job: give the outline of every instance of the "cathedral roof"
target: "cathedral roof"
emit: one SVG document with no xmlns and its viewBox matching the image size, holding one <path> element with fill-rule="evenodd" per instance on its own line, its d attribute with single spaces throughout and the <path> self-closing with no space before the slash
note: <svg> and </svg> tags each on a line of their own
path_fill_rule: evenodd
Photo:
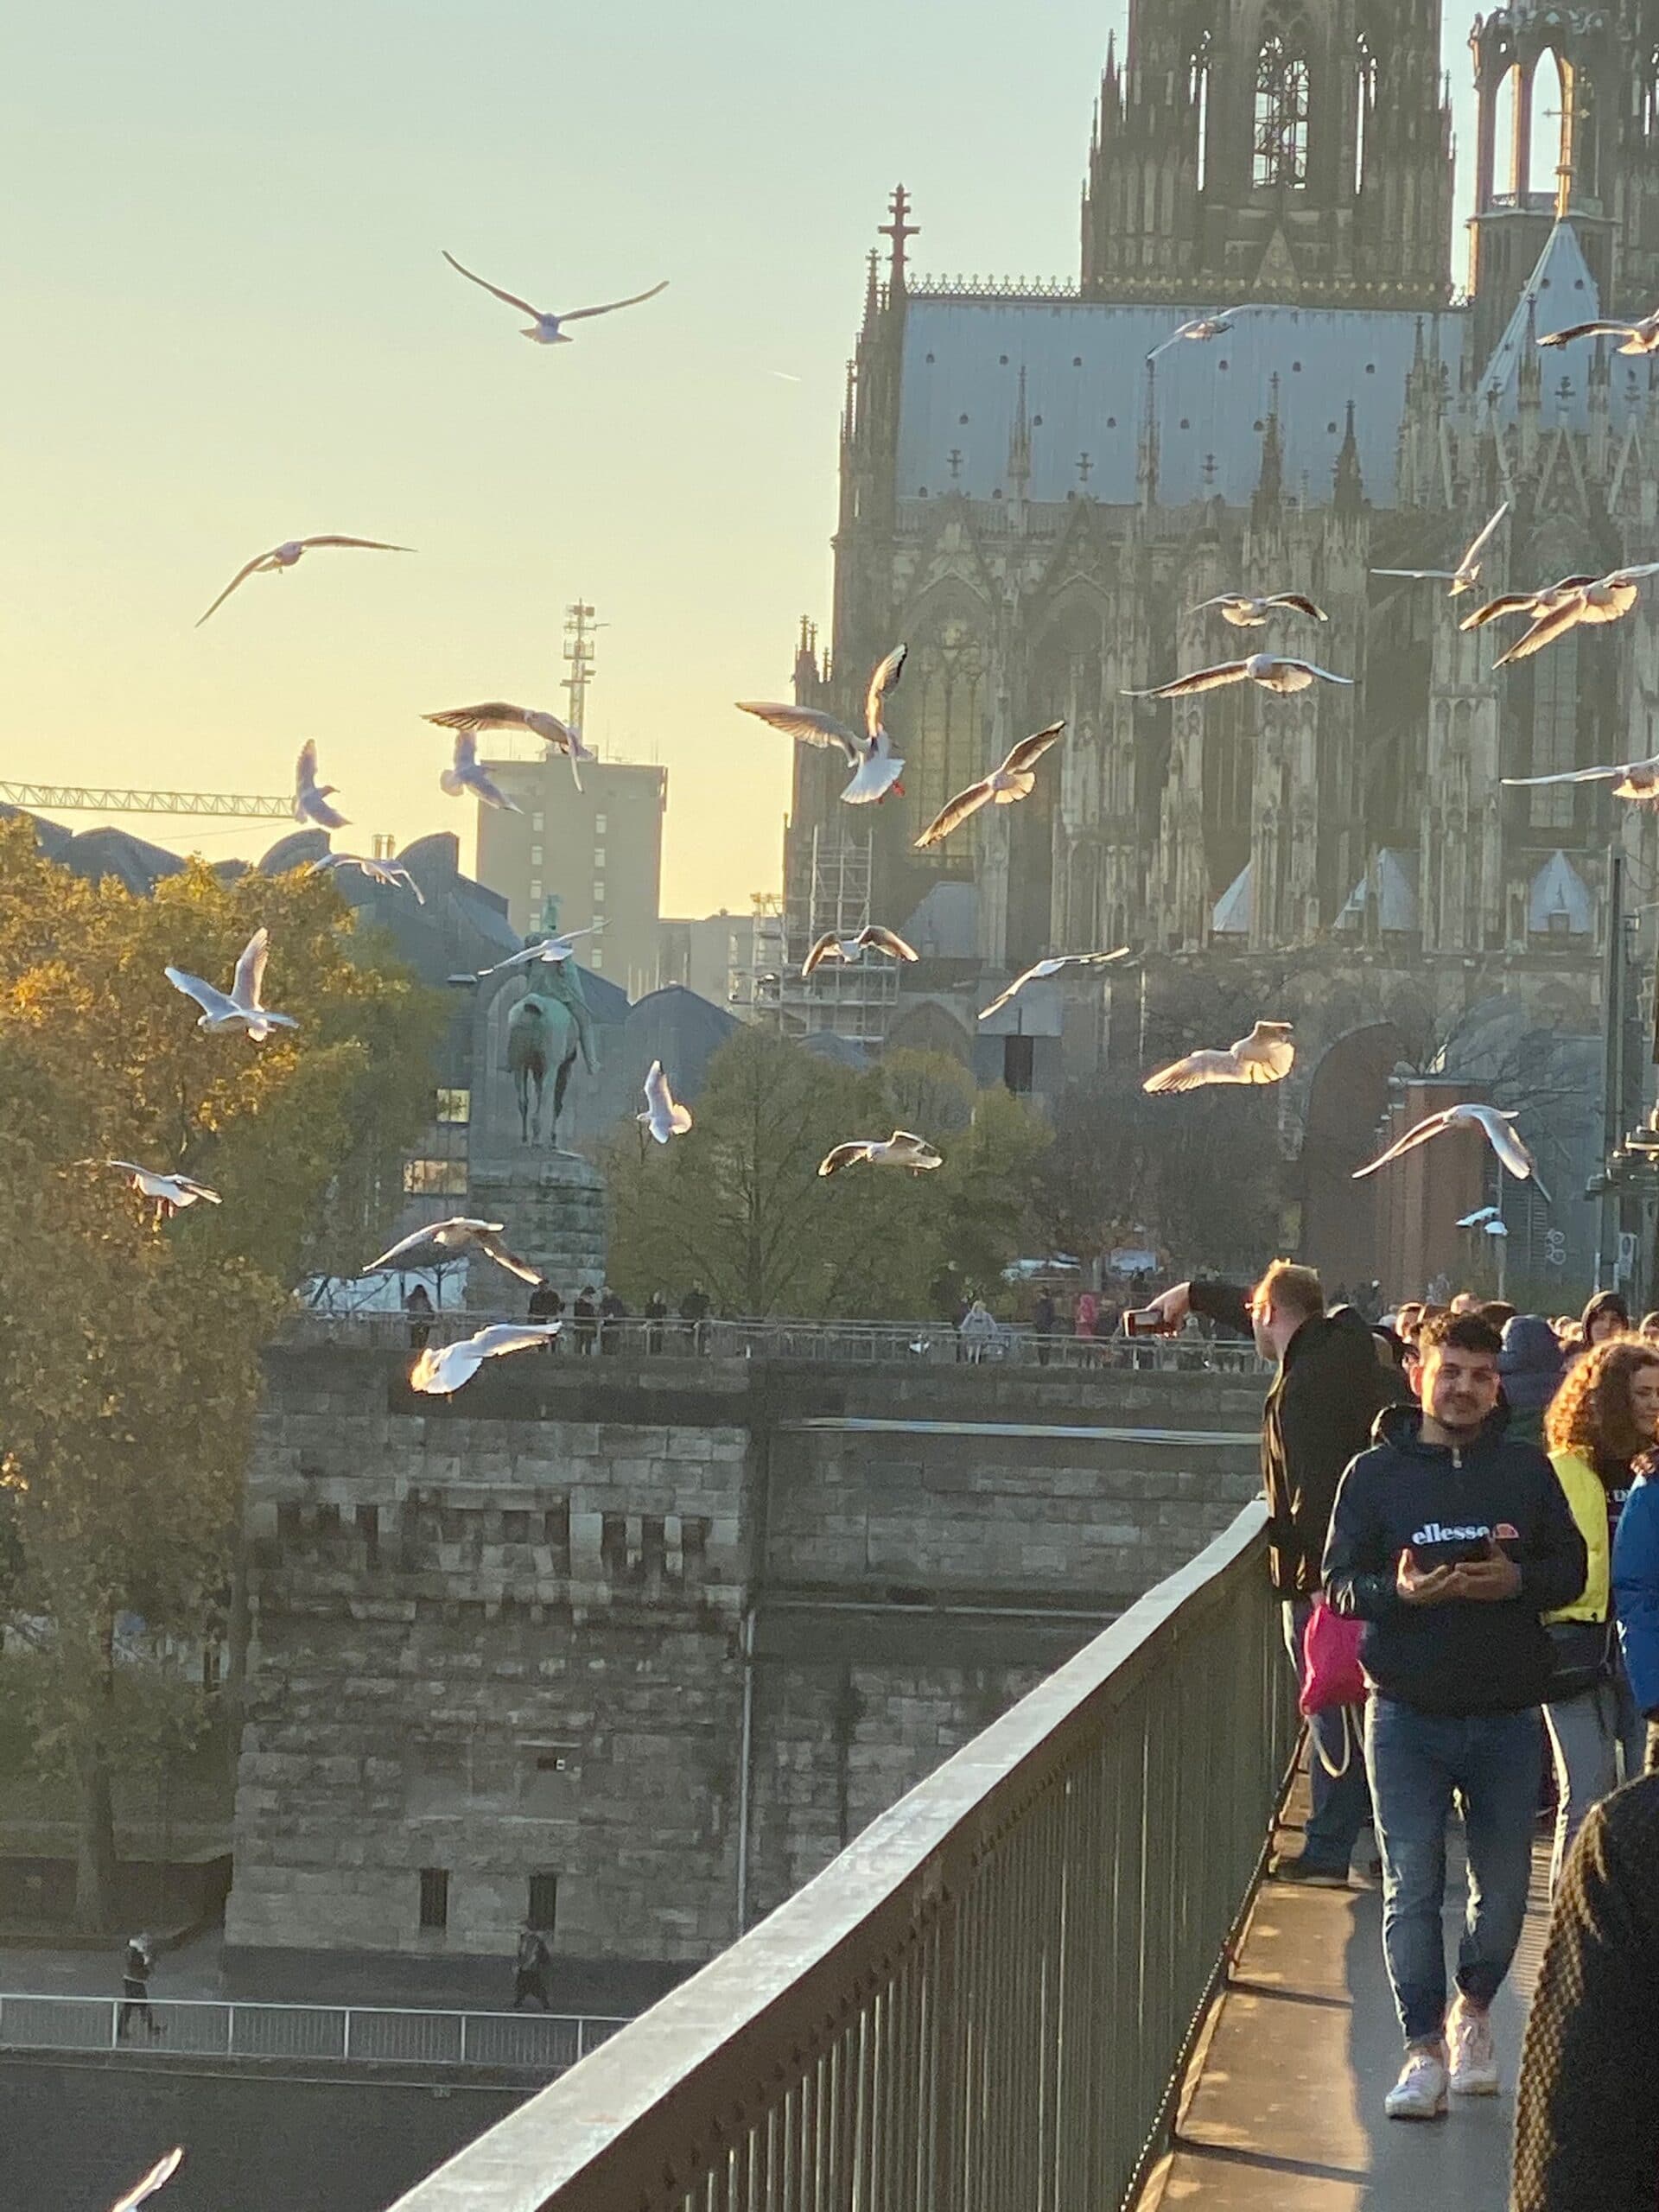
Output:
<svg viewBox="0 0 1659 2212">
<path fill-rule="evenodd" d="M 1505 415 L 1516 406 L 1522 363 L 1538 363 L 1537 340 L 1573 323 L 1596 319 L 1600 314 L 1599 291 L 1571 222 L 1559 219 L 1554 226 L 1501 337 L 1482 373 L 1478 388 L 1481 397 Z M 1599 340 L 1584 338 L 1555 351 L 1547 358 L 1555 365 L 1542 373 L 1542 394 L 1547 418 L 1574 428 L 1583 423 L 1591 365 Z M 1560 387 L 1563 378 L 1571 385 L 1573 404 L 1564 403 Z M 1614 394 L 1630 379 L 1615 376 Z"/>
<path fill-rule="evenodd" d="M 1252 863 L 1247 863 L 1214 906 L 1211 923 L 1211 935 L 1248 935 L 1251 925 L 1252 903 Z"/>
<path fill-rule="evenodd" d="M 1552 935 L 1557 917 L 1564 918 L 1567 935 L 1587 935 L 1594 932 L 1596 901 L 1565 852 L 1557 849 L 1537 872 L 1529 887 L 1528 926 L 1530 934 Z"/>
<path fill-rule="evenodd" d="M 1417 858 L 1415 852 L 1382 849 L 1377 852 L 1376 870 L 1379 928 L 1385 932 L 1415 933 L 1421 927 L 1420 907 L 1415 881 Z M 1336 920 L 1337 928 L 1350 926 L 1363 918 L 1371 897 L 1371 877 L 1369 870 L 1355 886 Z"/>
<path fill-rule="evenodd" d="M 1133 505 L 1148 381 L 1147 354 L 1186 319 L 1214 309 L 1214 302 L 1168 307 L 1065 300 L 923 296 L 910 298 L 906 311 L 896 487 L 902 501 L 959 493 L 979 501 L 1013 496 L 1007 470 L 1023 372 L 1029 442 L 1028 499 L 1053 503 L 1082 493 L 1107 505 Z M 1273 409 L 1276 374 L 1286 494 L 1328 505 L 1351 399 L 1365 494 L 1377 505 L 1393 505 L 1398 441 L 1419 327 L 1456 385 L 1468 327 L 1465 315 L 1263 306 L 1244 313 L 1220 340 L 1176 344 L 1158 357 L 1154 383 L 1160 504 L 1171 506 L 1217 495 L 1231 505 L 1247 505 L 1256 484 L 1262 429 Z"/>
</svg>

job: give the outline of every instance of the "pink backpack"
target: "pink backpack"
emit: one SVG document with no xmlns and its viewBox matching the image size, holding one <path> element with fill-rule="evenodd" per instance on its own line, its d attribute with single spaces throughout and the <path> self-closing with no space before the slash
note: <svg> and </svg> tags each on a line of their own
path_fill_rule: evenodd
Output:
<svg viewBox="0 0 1659 2212">
<path fill-rule="evenodd" d="M 1321 1597 L 1315 1596 L 1304 1633 L 1299 1709 L 1306 1718 L 1334 1708 L 1363 1705 L 1368 1691 L 1360 1664 L 1360 1644 L 1365 1624 L 1362 1620 L 1336 1614 Z"/>
</svg>

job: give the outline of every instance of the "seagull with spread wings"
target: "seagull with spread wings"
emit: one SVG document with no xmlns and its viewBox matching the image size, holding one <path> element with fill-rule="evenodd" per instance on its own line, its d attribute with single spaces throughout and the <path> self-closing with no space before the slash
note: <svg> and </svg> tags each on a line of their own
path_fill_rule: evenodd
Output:
<svg viewBox="0 0 1659 2212">
<path fill-rule="evenodd" d="M 1579 784 L 1605 781 L 1611 785 L 1612 796 L 1640 804 L 1659 802 L 1659 754 L 1647 760 L 1630 763 L 1597 766 L 1524 778 L 1506 778 L 1501 780 L 1506 787 L 1529 787 L 1560 784 Z"/>
<path fill-rule="evenodd" d="M 400 1240 L 362 1271 L 366 1274 L 397 1272 L 428 1266 L 441 1265 L 477 1251 L 526 1282 L 538 1286 L 544 1279 L 541 1270 L 510 1251 L 502 1241 L 505 1224 L 457 1216 L 422 1228 Z"/>
<path fill-rule="evenodd" d="M 169 965 L 162 972 L 177 990 L 194 1000 L 202 1010 L 196 1027 L 210 1034 L 245 1034 L 258 1044 L 264 1042 L 276 1027 L 296 1028 L 299 1023 L 290 1016 L 265 1008 L 259 1001 L 269 952 L 269 932 L 263 925 L 253 934 L 236 963 L 231 991 L 227 995 L 201 979 Z"/>
<path fill-rule="evenodd" d="M 861 736 L 836 717 L 820 709 L 786 702 L 736 702 L 739 709 L 754 715 L 799 741 L 842 751 L 854 774 L 840 795 L 844 804 L 878 804 L 891 792 L 902 797 L 904 760 L 893 757 L 890 736 L 884 726 L 885 701 L 898 684 L 907 658 L 908 646 L 901 644 L 882 658 L 871 675 L 865 702 L 865 733 Z"/>
<path fill-rule="evenodd" d="M 324 547 L 351 548 L 412 552 L 416 549 L 346 535 L 323 534 L 286 542 L 250 560 L 240 569 L 195 624 L 200 627 L 250 575 L 261 573 L 283 573 L 294 567 L 308 550 Z"/>
<path fill-rule="evenodd" d="M 1465 616 L 1459 625 L 1460 631 L 1472 630 L 1513 613 L 1524 613 L 1535 620 L 1548 613 L 1577 590 L 1597 581 L 1590 575 L 1573 575 L 1533 592 L 1514 592 L 1499 594 Z"/>
<path fill-rule="evenodd" d="M 369 881 L 384 887 L 404 889 L 412 894 L 417 904 L 425 905 L 423 894 L 408 869 L 400 863 L 389 862 L 343 853 L 330 853 L 310 864 L 311 872 L 325 873 L 345 868 L 353 868 L 363 874 Z"/>
<path fill-rule="evenodd" d="M 426 1395 L 452 1395 L 472 1379 L 485 1361 L 548 1344 L 562 1332 L 563 1322 L 555 1320 L 543 1323 L 519 1322 L 490 1325 L 469 1338 L 443 1346 L 422 1348 L 410 1372 L 409 1382 L 412 1389 Z"/>
<path fill-rule="evenodd" d="M 1538 338 L 1540 347 L 1559 347 L 1583 338 L 1599 335 L 1618 335 L 1624 341 L 1615 351 L 1624 355 L 1651 355 L 1659 352 L 1659 310 L 1633 322 L 1617 321 L 1595 321 L 1575 324 Z"/>
<path fill-rule="evenodd" d="M 447 250 L 442 250 L 444 259 L 459 273 L 500 301 L 531 317 L 531 325 L 520 334 L 541 346 L 572 342 L 562 325 L 604 315 L 647 301 L 667 288 L 667 279 L 636 296 L 593 307 L 556 313 L 540 310 L 526 301 L 492 283 L 461 264 Z"/>
<path fill-rule="evenodd" d="M 689 1109 L 675 1100 L 659 1060 L 653 1060 L 646 1074 L 643 1088 L 647 1107 L 635 1117 L 658 1144 L 666 1145 L 672 1137 L 688 1133 L 693 1126 L 693 1117 Z"/>
<path fill-rule="evenodd" d="M 1146 359 L 1148 364 L 1154 362 L 1161 353 L 1182 340 L 1206 342 L 1227 334 L 1234 328 L 1236 317 L 1253 309 L 1259 303 L 1245 302 L 1237 306 L 1201 315 L 1182 324 L 1147 354 Z"/>
<path fill-rule="evenodd" d="M 1248 680 L 1281 696 L 1307 690 L 1316 680 L 1351 687 L 1356 679 L 1335 674 L 1316 664 L 1295 658 L 1261 653 L 1217 664 L 1176 677 L 1166 683 L 1144 690 L 1127 690 L 1123 695 L 1135 698 L 1162 699 L 1201 694 Z"/>
<path fill-rule="evenodd" d="M 1408 579 L 1447 581 L 1450 587 L 1447 596 L 1455 596 L 1472 588 L 1478 580 L 1485 550 L 1509 508 L 1508 499 L 1503 501 L 1466 549 L 1452 571 L 1432 571 L 1385 568 L 1371 569 L 1372 575 Z"/>
<path fill-rule="evenodd" d="M 880 925 L 868 925 L 852 938 L 841 938 L 833 931 L 824 933 L 812 944 L 802 965 L 801 976 L 804 981 L 826 963 L 859 963 L 867 951 L 882 954 L 903 963 L 916 963 L 920 956 L 897 933 Z"/>
<path fill-rule="evenodd" d="M 456 732 L 452 766 L 440 772 L 440 786 L 448 796 L 458 797 L 469 791 L 485 804 L 501 810 L 522 812 L 523 809 L 500 788 L 477 760 L 476 738 L 468 730 Z"/>
<path fill-rule="evenodd" d="M 1620 620 L 1633 609 L 1640 595 L 1640 582 L 1659 572 L 1659 563 L 1649 563 L 1620 569 L 1565 592 L 1535 620 L 1519 641 L 1493 662 L 1494 671 L 1533 655 L 1580 625 L 1601 626 Z"/>
<path fill-rule="evenodd" d="M 952 798 L 914 842 L 916 849 L 926 849 L 940 842 L 964 821 L 987 804 L 1007 805 L 1028 796 L 1035 786 L 1034 766 L 1062 738 L 1066 726 L 1063 718 L 1020 741 L 989 775 Z"/>
<path fill-rule="evenodd" d="M 1094 968 L 1118 963 L 1131 957 L 1128 947 L 1111 950 L 1053 956 L 1039 961 L 1020 976 L 976 1016 L 982 1022 L 1002 1009 L 1032 982 L 1048 979 L 1071 967 Z"/>
<path fill-rule="evenodd" d="M 327 804 L 328 798 L 335 792 L 337 786 L 318 785 L 318 753 L 315 741 L 307 740 L 302 748 L 296 763 L 295 789 L 290 810 L 296 821 L 332 830 L 348 825 L 346 817 Z"/>
<path fill-rule="evenodd" d="M 1352 1180 L 1365 1178 L 1437 1136 L 1454 1131 L 1473 1129 L 1485 1140 L 1503 1167 L 1518 1180 L 1534 1179 L 1547 1205 L 1552 1203 L 1541 1183 L 1533 1157 L 1512 1126 L 1516 1116 L 1482 1103 L 1465 1102 L 1450 1107 L 1415 1125 L 1375 1160 L 1354 1172 Z"/>
<path fill-rule="evenodd" d="M 1224 1050 L 1196 1050 L 1145 1079 L 1143 1090 L 1154 1095 L 1182 1092 L 1216 1084 L 1263 1084 L 1281 1081 L 1289 1074 L 1295 1058 L 1290 1022 L 1257 1020 L 1249 1035 Z"/>
<path fill-rule="evenodd" d="M 1267 595 L 1253 595 L 1243 593 L 1219 593 L 1188 610 L 1193 613 L 1214 607 L 1231 627 L 1241 628 L 1263 626 L 1276 610 L 1297 613 L 1320 623 L 1328 622 L 1328 616 L 1312 598 L 1300 593 L 1290 592 Z"/>
<path fill-rule="evenodd" d="M 111 2212 L 137 2212 L 171 2179 L 183 2162 L 185 2153 L 182 2146 L 177 2146 L 168 2152 L 130 2190 L 122 2196 L 111 2209 Z"/>
<path fill-rule="evenodd" d="M 582 790 L 578 763 L 597 757 L 585 746 L 579 731 L 550 711 L 522 708 L 509 702 L 496 701 L 426 715 L 423 720 L 448 729 L 475 734 L 493 729 L 521 728 L 542 739 L 553 751 L 564 753 L 569 759 L 576 790 Z"/>
<path fill-rule="evenodd" d="M 900 1167 L 920 1173 L 943 1166 L 943 1155 L 923 1137 L 896 1128 L 887 1140 L 856 1140 L 837 1145 L 824 1157 L 817 1170 L 819 1177 L 831 1177 L 854 1163 L 866 1162 L 873 1166 Z"/>
<path fill-rule="evenodd" d="M 499 963 L 477 973 L 480 981 L 499 973 L 539 963 L 560 966 L 574 957 L 576 938 L 601 931 L 605 925 L 602 920 L 583 927 L 563 931 L 527 944 Z"/>
<path fill-rule="evenodd" d="M 134 1190 L 156 1205 L 159 1215 L 171 1214 L 202 1200 L 215 1205 L 222 1204 L 219 1192 L 185 1175 L 150 1170 L 133 1162 L 111 1158 L 103 1164 L 124 1174 Z"/>
</svg>

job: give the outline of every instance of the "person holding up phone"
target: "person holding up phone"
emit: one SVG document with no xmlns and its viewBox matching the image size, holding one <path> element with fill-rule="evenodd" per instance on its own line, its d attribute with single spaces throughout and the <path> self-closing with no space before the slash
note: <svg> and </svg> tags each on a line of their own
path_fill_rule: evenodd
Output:
<svg viewBox="0 0 1659 2212">
<path fill-rule="evenodd" d="M 1326 1599 L 1338 1613 L 1368 1622 L 1360 1656 L 1370 1688 L 1364 1748 L 1383 1871 L 1383 1953 L 1406 2047 L 1402 2070 L 1383 2107 L 1391 2119 L 1428 2120 L 1446 2113 L 1448 2095 L 1495 2095 L 1499 2077 L 1488 2011 L 1510 1968 L 1526 1911 L 1541 1761 L 1540 1705 L 1551 1681 L 1554 1652 L 1541 1617 L 1573 1603 L 1586 1585 L 1587 1549 L 1555 1473 L 1537 1446 L 1508 1439 L 1499 1402 L 1500 1333 L 1479 1314 L 1446 1314 L 1424 1322 L 1408 1366 L 1421 1404 L 1389 1408 L 1377 1421 L 1378 1442 L 1352 1461 L 1338 1491 L 1323 1566 Z M 1464 1802 L 1470 1894 L 1450 2014 L 1442 1927 L 1446 1827 L 1455 1791 Z"/>
</svg>

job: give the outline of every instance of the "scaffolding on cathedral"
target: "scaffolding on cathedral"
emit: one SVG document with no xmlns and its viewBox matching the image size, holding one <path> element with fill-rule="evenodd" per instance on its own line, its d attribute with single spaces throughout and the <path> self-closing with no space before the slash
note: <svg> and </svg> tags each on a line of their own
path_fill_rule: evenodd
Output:
<svg viewBox="0 0 1659 2212">
<path fill-rule="evenodd" d="M 791 845 L 777 960 L 761 961 L 760 930 L 756 936 L 756 969 L 778 978 L 766 993 L 780 1033 L 798 1038 L 825 1031 L 864 1046 L 880 1046 L 899 993 L 897 963 L 877 957 L 827 963 L 804 981 L 799 972 L 810 949 L 825 934 L 848 942 L 871 923 L 872 832 L 851 836 L 837 823 L 812 828 L 809 836 Z"/>
</svg>

